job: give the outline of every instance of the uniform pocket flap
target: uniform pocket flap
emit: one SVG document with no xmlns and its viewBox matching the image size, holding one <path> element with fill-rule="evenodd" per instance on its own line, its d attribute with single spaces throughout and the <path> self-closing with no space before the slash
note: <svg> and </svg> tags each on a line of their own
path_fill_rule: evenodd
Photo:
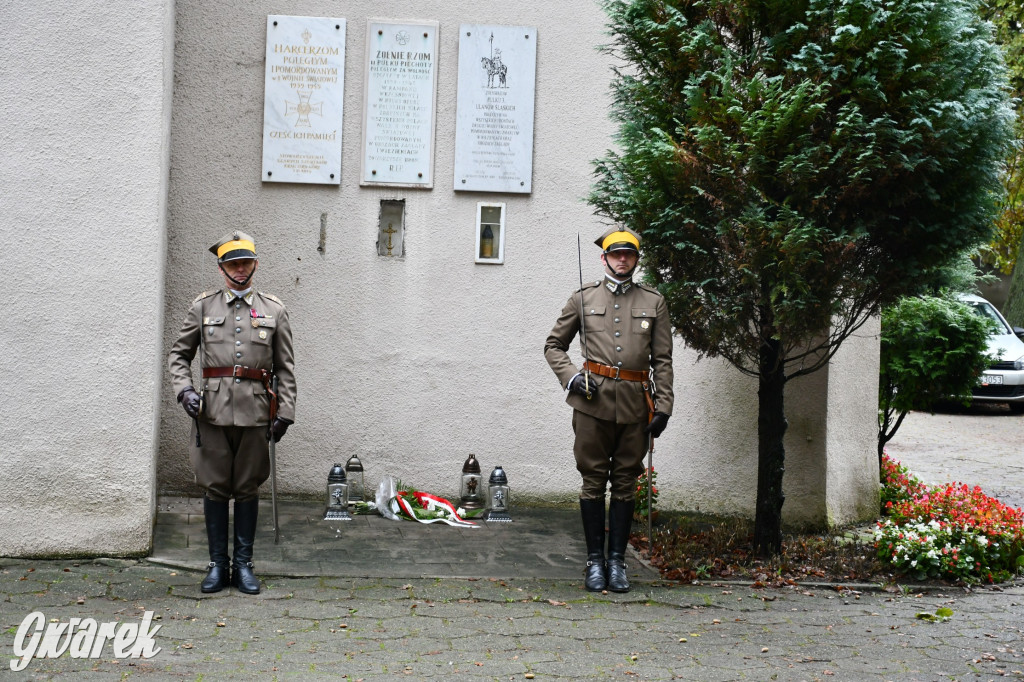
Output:
<svg viewBox="0 0 1024 682">
<path fill-rule="evenodd" d="M 606 306 L 591 306 L 584 309 L 586 316 L 597 315 L 604 315 L 606 311 Z"/>
<path fill-rule="evenodd" d="M 204 317 L 203 321 L 203 325 L 205 326 L 220 325 L 224 324 L 226 317 L 214 317 Z"/>
<path fill-rule="evenodd" d="M 253 318 L 254 327 L 261 327 L 272 328 L 276 327 L 276 320 L 272 318 Z"/>
<path fill-rule="evenodd" d="M 215 391 L 219 389 L 221 381 L 221 377 L 215 377 L 213 378 L 208 378 L 204 380 L 203 388 L 204 390 Z"/>
<path fill-rule="evenodd" d="M 633 318 L 649 318 L 653 319 L 656 315 L 656 309 L 635 308 L 630 311 Z"/>
</svg>

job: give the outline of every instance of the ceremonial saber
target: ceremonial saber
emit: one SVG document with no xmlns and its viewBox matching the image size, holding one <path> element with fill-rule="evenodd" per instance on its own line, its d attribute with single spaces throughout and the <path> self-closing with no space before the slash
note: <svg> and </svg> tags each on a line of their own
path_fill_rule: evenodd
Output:
<svg viewBox="0 0 1024 682">
<path fill-rule="evenodd" d="M 279 544 L 279 522 L 278 517 L 276 473 L 276 443 L 271 431 L 269 441 L 269 454 L 271 470 L 271 488 L 272 512 L 274 531 L 274 543 Z M 271 378 L 271 388 L 273 395 L 272 399 L 276 399 L 278 383 L 278 379 L 276 375 Z M 271 428 L 273 424 L 273 417 L 271 423 Z"/>
<path fill-rule="evenodd" d="M 585 315 L 583 298 L 582 262 L 580 236 L 579 231 L 577 237 L 580 290 L 580 332 L 582 353 L 585 361 L 584 366 L 584 373 L 586 397 L 587 401 L 593 398 L 589 388 L 590 380 L 590 371 L 587 367 L 587 362 L 589 362 L 589 357 L 587 352 L 585 322 Z"/>
<path fill-rule="evenodd" d="M 648 558 L 650 559 L 653 555 L 652 515 L 652 487 L 653 465 L 654 439 L 653 435 L 648 434 L 649 441 L 648 458 L 647 487 L 647 504 L 648 510 L 647 514 L 648 546 Z"/>
<path fill-rule="evenodd" d="M 653 527 L 652 480 L 654 473 L 653 467 L 654 437 L 652 433 L 648 433 L 648 458 L 646 479 L 647 513 L 648 559 L 653 555 Z M 645 396 L 648 403 L 648 429 L 653 422 L 656 412 L 655 396 L 657 392 L 652 370 L 650 377 L 650 384 L 644 384 Z"/>
</svg>

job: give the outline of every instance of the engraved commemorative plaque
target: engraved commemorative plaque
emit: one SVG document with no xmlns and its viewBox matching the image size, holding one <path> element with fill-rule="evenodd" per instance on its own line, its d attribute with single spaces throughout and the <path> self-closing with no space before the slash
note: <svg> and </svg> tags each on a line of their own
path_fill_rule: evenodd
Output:
<svg viewBox="0 0 1024 682">
<path fill-rule="evenodd" d="M 362 153 L 360 184 L 433 188 L 434 133 L 436 113 L 438 22 L 394 22 L 370 20 L 367 26 Z"/>
<path fill-rule="evenodd" d="M 333 18 L 269 15 L 267 22 L 262 178 L 264 182 L 340 184 L 341 164 L 346 19 Z"/>
<path fill-rule="evenodd" d="M 455 190 L 519 193 L 532 192 L 533 122 L 534 117 L 537 31 L 532 27 L 463 24 L 460 28 L 454 183 Z"/>
</svg>

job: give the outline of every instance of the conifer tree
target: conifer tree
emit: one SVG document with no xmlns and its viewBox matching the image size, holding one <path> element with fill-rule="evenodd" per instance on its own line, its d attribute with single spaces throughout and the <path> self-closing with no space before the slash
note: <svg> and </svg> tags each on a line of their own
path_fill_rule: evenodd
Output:
<svg viewBox="0 0 1024 682">
<path fill-rule="evenodd" d="M 885 304 L 917 290 L 963 251 L 986 242 L 1000 196 L 999 165 L 1007 152 L 1011 118 L 1001 57 L 974 4 L 962 0 L 605 0 L 612 40 L 605 49 L 615 60 L 612 116 L 618 124 L 617 148 L 595 162 L 596 180 L 589 199 L 598 214 L 643 234 L 645 272 L 666 296 L 675 330 L 704 357 L 720 357 L 759 381 L 757 499 L 755 509 L 755 546 L 762 557 L 780 552 L 786 420 L 783 397 L 786 382 L 824 367 L 844 340 Z"/>
</svg>

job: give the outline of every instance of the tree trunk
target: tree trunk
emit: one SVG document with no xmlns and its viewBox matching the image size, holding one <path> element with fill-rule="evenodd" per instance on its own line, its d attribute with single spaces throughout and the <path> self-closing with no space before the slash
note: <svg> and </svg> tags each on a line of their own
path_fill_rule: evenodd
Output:
<svg viewBox="0 0 1024 682">
<path fill-rule="evenodd" d="M 784 462 L 785 458 L 784 437 L 788 424 L 785 417 L 784 402 L 785 371 L 781 356 L 781 344 L 776 340 L 771 340 L 760 348 L 758 431 L 758 479 L 754 537 L 754 549 L 760 557 L 765 558 L 780 554 L 782 545 L 782 510 L 784 501 L 783 486 Z"/>
<path fill-rule="evenodd" d="M 885 445 L 893 438 L 909 411 L 902 411 L 899 415 L 891 429 L 887 432 L 885 430 L 889 420 L 880 428 L 877 445 L 879 470 L 883 471 L 883 457 L 885 453 Z"/>
<path fill-rule="evenodd" d="M 1024 327 L 1024 240 L 1023 238 L 1018 250 L 1018 254 L 1011 278 L 1007 300 L 1003 307 L 1002 312 L 1012 326 Z"/>
</svg>

